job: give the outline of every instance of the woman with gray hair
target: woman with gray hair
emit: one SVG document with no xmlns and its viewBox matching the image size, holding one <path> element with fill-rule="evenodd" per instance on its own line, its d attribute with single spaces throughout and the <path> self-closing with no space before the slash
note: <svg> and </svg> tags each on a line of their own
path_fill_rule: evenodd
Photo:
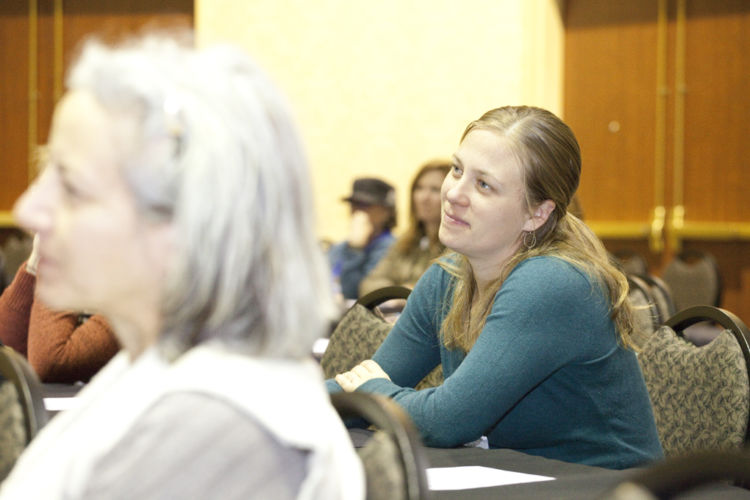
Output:
<svg viewBox="0 0 750 500">
<path fill-rule="evenodd" d="M 52 308 L 93 311 L 107 317 L 124 349 L 81 391 L 77 407 L 57 416 L 28 447 L 0 493 L 0 498 L 363 498 L 364 476 L 345 429 L 328 401 L 319 368 L 309 356 L 313 340 L 323 333 L 330 309 L 327 272 L 314 235 L 307 165 L 287 107 L 269 81 L 242 52 L 225 46 L 194 50 L 169 38 L 148 37 L 115 47 L 88 42 L 67 78 L 68 90 L 55 109 L 50 136 L 48 165 L 14 208 L 18 223 L 39 235 L 38 296 Z"/>
</svg>

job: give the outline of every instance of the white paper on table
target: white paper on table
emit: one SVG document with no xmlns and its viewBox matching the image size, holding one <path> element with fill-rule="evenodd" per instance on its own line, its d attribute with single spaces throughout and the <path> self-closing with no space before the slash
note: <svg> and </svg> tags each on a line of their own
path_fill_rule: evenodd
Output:
<svg viewBox="0 0 750 500">
<path fill-rule="evenodd" d="M 478 488 L 554 480 L 556 478 L 550 477 L 516 472 L 481 466 L 462 466 L 460 467 L 434 468 L 425 469 L 430 490 L 454 490 Z"/>
<path fill-rule="evenodd" d="M 329 338 L 319 338 L 313 343 L 313 347 L 312 349 L 313 355 L 319 358 L 324 354 L 326 350 L 329 343 Z"/>
<path fill-rule="evenodd" d="M 79 401 L 76 397 L 45 397 L 44 400 L 45 409 L 48 411 L 52 411 L 56 412 L 66 410 L 74 407 L 78 405 Z"/>
</svg>

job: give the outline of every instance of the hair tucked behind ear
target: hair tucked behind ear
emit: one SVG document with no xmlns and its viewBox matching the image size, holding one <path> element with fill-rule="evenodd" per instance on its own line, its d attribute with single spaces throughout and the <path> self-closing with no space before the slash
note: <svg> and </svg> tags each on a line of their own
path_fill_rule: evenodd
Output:
<svg viewBox="0 0 750 500">
<path fill-rule="evenodd" d="M 521 245 L 517 252 L 499 271 L 499 277 L 483 292 L 481 300 L 472 306 L 475 292 L 475 280 L 466 257 L 456 254 L 440 263 L 454 278 L 455 285 L 452 303 L 442 325 L 443 340 L 446 346 L 468 351 L 481 333 L 497 292 L 511 271 L 522 261 L 528 258 L 541 255 L 557 257 L 568 262 L 592 278 L 593 282 L 602 286 L 610 304 L 610 312 L 623 346 L 636 349 L 643 332 L 636 331 L 633 310 L 628 298 L 628 285 L 626 277 L 611 264 L 607 253 L 599 239 L 580 219 L 567 212 L 567 208 L 578 186 L 581 171 L 580 150 L 572 130 L 555 115 L 543 109 L 523 106 L 509 106 L 492 110 L 468 125 L 461 140 L 474 129 L 489 130 L 504 138 L 521 166 L 527 204 L 530 211 L 546 200 L 554 201 L 555 207 L 544 224 L 534 232 L 536 243 L 531 249 Z"/>
</svg>

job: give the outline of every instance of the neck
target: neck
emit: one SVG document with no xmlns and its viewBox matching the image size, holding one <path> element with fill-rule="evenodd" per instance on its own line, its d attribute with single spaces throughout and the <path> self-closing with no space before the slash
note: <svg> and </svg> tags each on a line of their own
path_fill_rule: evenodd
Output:
<svg viewBox="0 0 750 500">
<path fill-rule="evenodd" d="M 132 309 L 130 314 L 115 314 L 107 315 L 107 320 L 111 325 L 119 342 L 122 347 L 129 355 L 132 361 L 136 359 L 146 350 L 155 344 L 158 338 L 160 329 L 160 317 L 155 308 L 150 310 L 145 308 L 138 311 L 138 314 L 132 314 Z"/>
<path fill-rule="evenodd" d="M 481 296 L 487 291 L 491 284 L 501 277 L 503 271 L 505 266 L 517 251 L 517 247 L 510 252 L 504 255 L 497 256 L 493 256 L 489 258 L 468 258 L 479 296 Z"/>
</svg>

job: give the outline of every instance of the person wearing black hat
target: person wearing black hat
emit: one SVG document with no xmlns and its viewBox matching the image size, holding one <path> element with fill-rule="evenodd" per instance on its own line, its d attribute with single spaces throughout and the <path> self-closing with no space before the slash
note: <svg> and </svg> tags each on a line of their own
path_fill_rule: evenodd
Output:
<svg viewBox="0 0 750 500">
<path fill-rule="evenodd" d="M 346 240 L 331 247 L 328 256 L 334 278 L 340 285 L 344 299 L 358 299 L 358 289 L 360 281 L 370 272 L 384 255 L 395 239 L 390 230 L 396 223 L 395 190 L 391 185 L 377 178 L 359 178 L 354 181 L 351 195 L 342 199 L 351 205 L 351 217 L 349 234 Z"/>
</svg>

